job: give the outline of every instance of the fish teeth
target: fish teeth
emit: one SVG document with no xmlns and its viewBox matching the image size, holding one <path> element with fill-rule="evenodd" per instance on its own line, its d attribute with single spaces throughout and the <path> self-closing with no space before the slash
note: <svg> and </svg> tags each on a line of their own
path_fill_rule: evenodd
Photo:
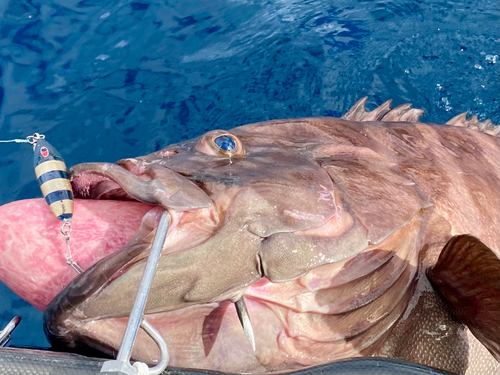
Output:
<svg viewBox="0 0 500 375">
<path fill-rule="evenodd" d="M 254 352 L 256 351 L 255 338 L 253 328 L 250 319 L 248 311 L 243 296 L 235 302 L 236 312 L 237 310 L 238 317 L 245 333 L 251 345 Z"/>
</svg>

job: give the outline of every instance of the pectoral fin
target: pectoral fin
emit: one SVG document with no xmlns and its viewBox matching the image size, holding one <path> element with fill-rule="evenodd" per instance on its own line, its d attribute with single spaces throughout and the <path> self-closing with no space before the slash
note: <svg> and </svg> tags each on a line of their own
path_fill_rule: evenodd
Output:
<svg viewBox="0 0 500 375">
<path fill-rule="evenodd" d="M 428 272 L 428 276 L 434 286 L 449 306 L 457 319 L 468 326 L 471 331 L 500 363 L 500 260 L 495 253 L 478 239 L 469 235 L 460 235 L 452 238 L 445 246 L 434 268 Z"/>
</svg>

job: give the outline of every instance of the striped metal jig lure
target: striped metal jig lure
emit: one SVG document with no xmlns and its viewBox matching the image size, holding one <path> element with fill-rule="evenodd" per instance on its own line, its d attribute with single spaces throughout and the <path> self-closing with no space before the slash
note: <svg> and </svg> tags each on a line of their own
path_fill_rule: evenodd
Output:
<svg viewBox="0 0 500 375">
<path fill-rule="evenodd" d="M 65 239 L 66 245 L 66 263 L 72 267 L 79 275 L 84 270 L 72 258 L 70 246 L 70 237 L 74 204 L 72 187 L 68 177 L 66 166 L 61 156 L 57 150 L 45 140 L 45 136 L 41 134 L 36 133 L 24 139 L 17 139 L 5 141 L 0 141 L 0 143 L 6 143 L 10 142 L 21 143 L 29 143 L 33 146 L 34 154 L 34 166 L 35 174 L 43 196 L 55 216 L 63 222 L 60 230 Z"/>
</svg>

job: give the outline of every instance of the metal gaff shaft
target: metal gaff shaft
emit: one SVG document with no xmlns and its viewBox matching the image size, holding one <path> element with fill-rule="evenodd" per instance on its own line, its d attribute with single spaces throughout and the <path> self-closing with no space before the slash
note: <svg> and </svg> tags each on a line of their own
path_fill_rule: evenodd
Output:
<svg viewBox="0 0 500 375">
<path fill-rule="evenodd" d="M 144 271 L 144 272 L 132 310 L 129 319 L 116 361 L 129 363 L 133 346 L 136 338 L 137 332 L 143 318 L 143 313 L 149 292 L 165 240 L 170 221 L 170 216 L 168 212 L 164 211 L 161 217 L 152 246 L 150 252 Z"/>
</svg>

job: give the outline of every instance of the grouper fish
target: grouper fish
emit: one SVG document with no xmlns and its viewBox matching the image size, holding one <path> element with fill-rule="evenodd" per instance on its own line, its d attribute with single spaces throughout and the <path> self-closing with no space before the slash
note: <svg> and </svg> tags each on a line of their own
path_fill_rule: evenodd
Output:
<svg viewBox="0 0 500 375">
<path fill-rule="evenodd" d="M 13 202 L 0 207 L 0 278 L 11 290 L 44 312 L 46 331 L 53 345 L 76 349 L 85 346 L 110 354 L 117 352 L 161 213 L 168 209 L 172 219 L 146 307 L 146 318 L 163 335 L 169 347 L 171 366 L 254 373 L 285 372 L 347 358 L 379 356 L 412 361 L 460 374 L 496 374 L 500 372 L 500 127 L 461 114 L 444 125 L 419 123 L 423 111 L 407 104 L 391 109 L 390 101 L 368 112 L 363 98 L 341 118 L 313 118 L 270 121 L 237 127 L 229 131 L 213 130 L 195 139 L 172 145 L 152 154 L 111 163 L 87 163 L 74 166 L 70 171 L 75 197 L 72 243 L 73 258 L 86 270 L 80 276 L 65 263 L 63 238 L 57 235 L 59 224 L 42 199 Z M 140 330 L 132 359 L 154 364 L 160 355 L 154 341 Z"/>
</svg>

